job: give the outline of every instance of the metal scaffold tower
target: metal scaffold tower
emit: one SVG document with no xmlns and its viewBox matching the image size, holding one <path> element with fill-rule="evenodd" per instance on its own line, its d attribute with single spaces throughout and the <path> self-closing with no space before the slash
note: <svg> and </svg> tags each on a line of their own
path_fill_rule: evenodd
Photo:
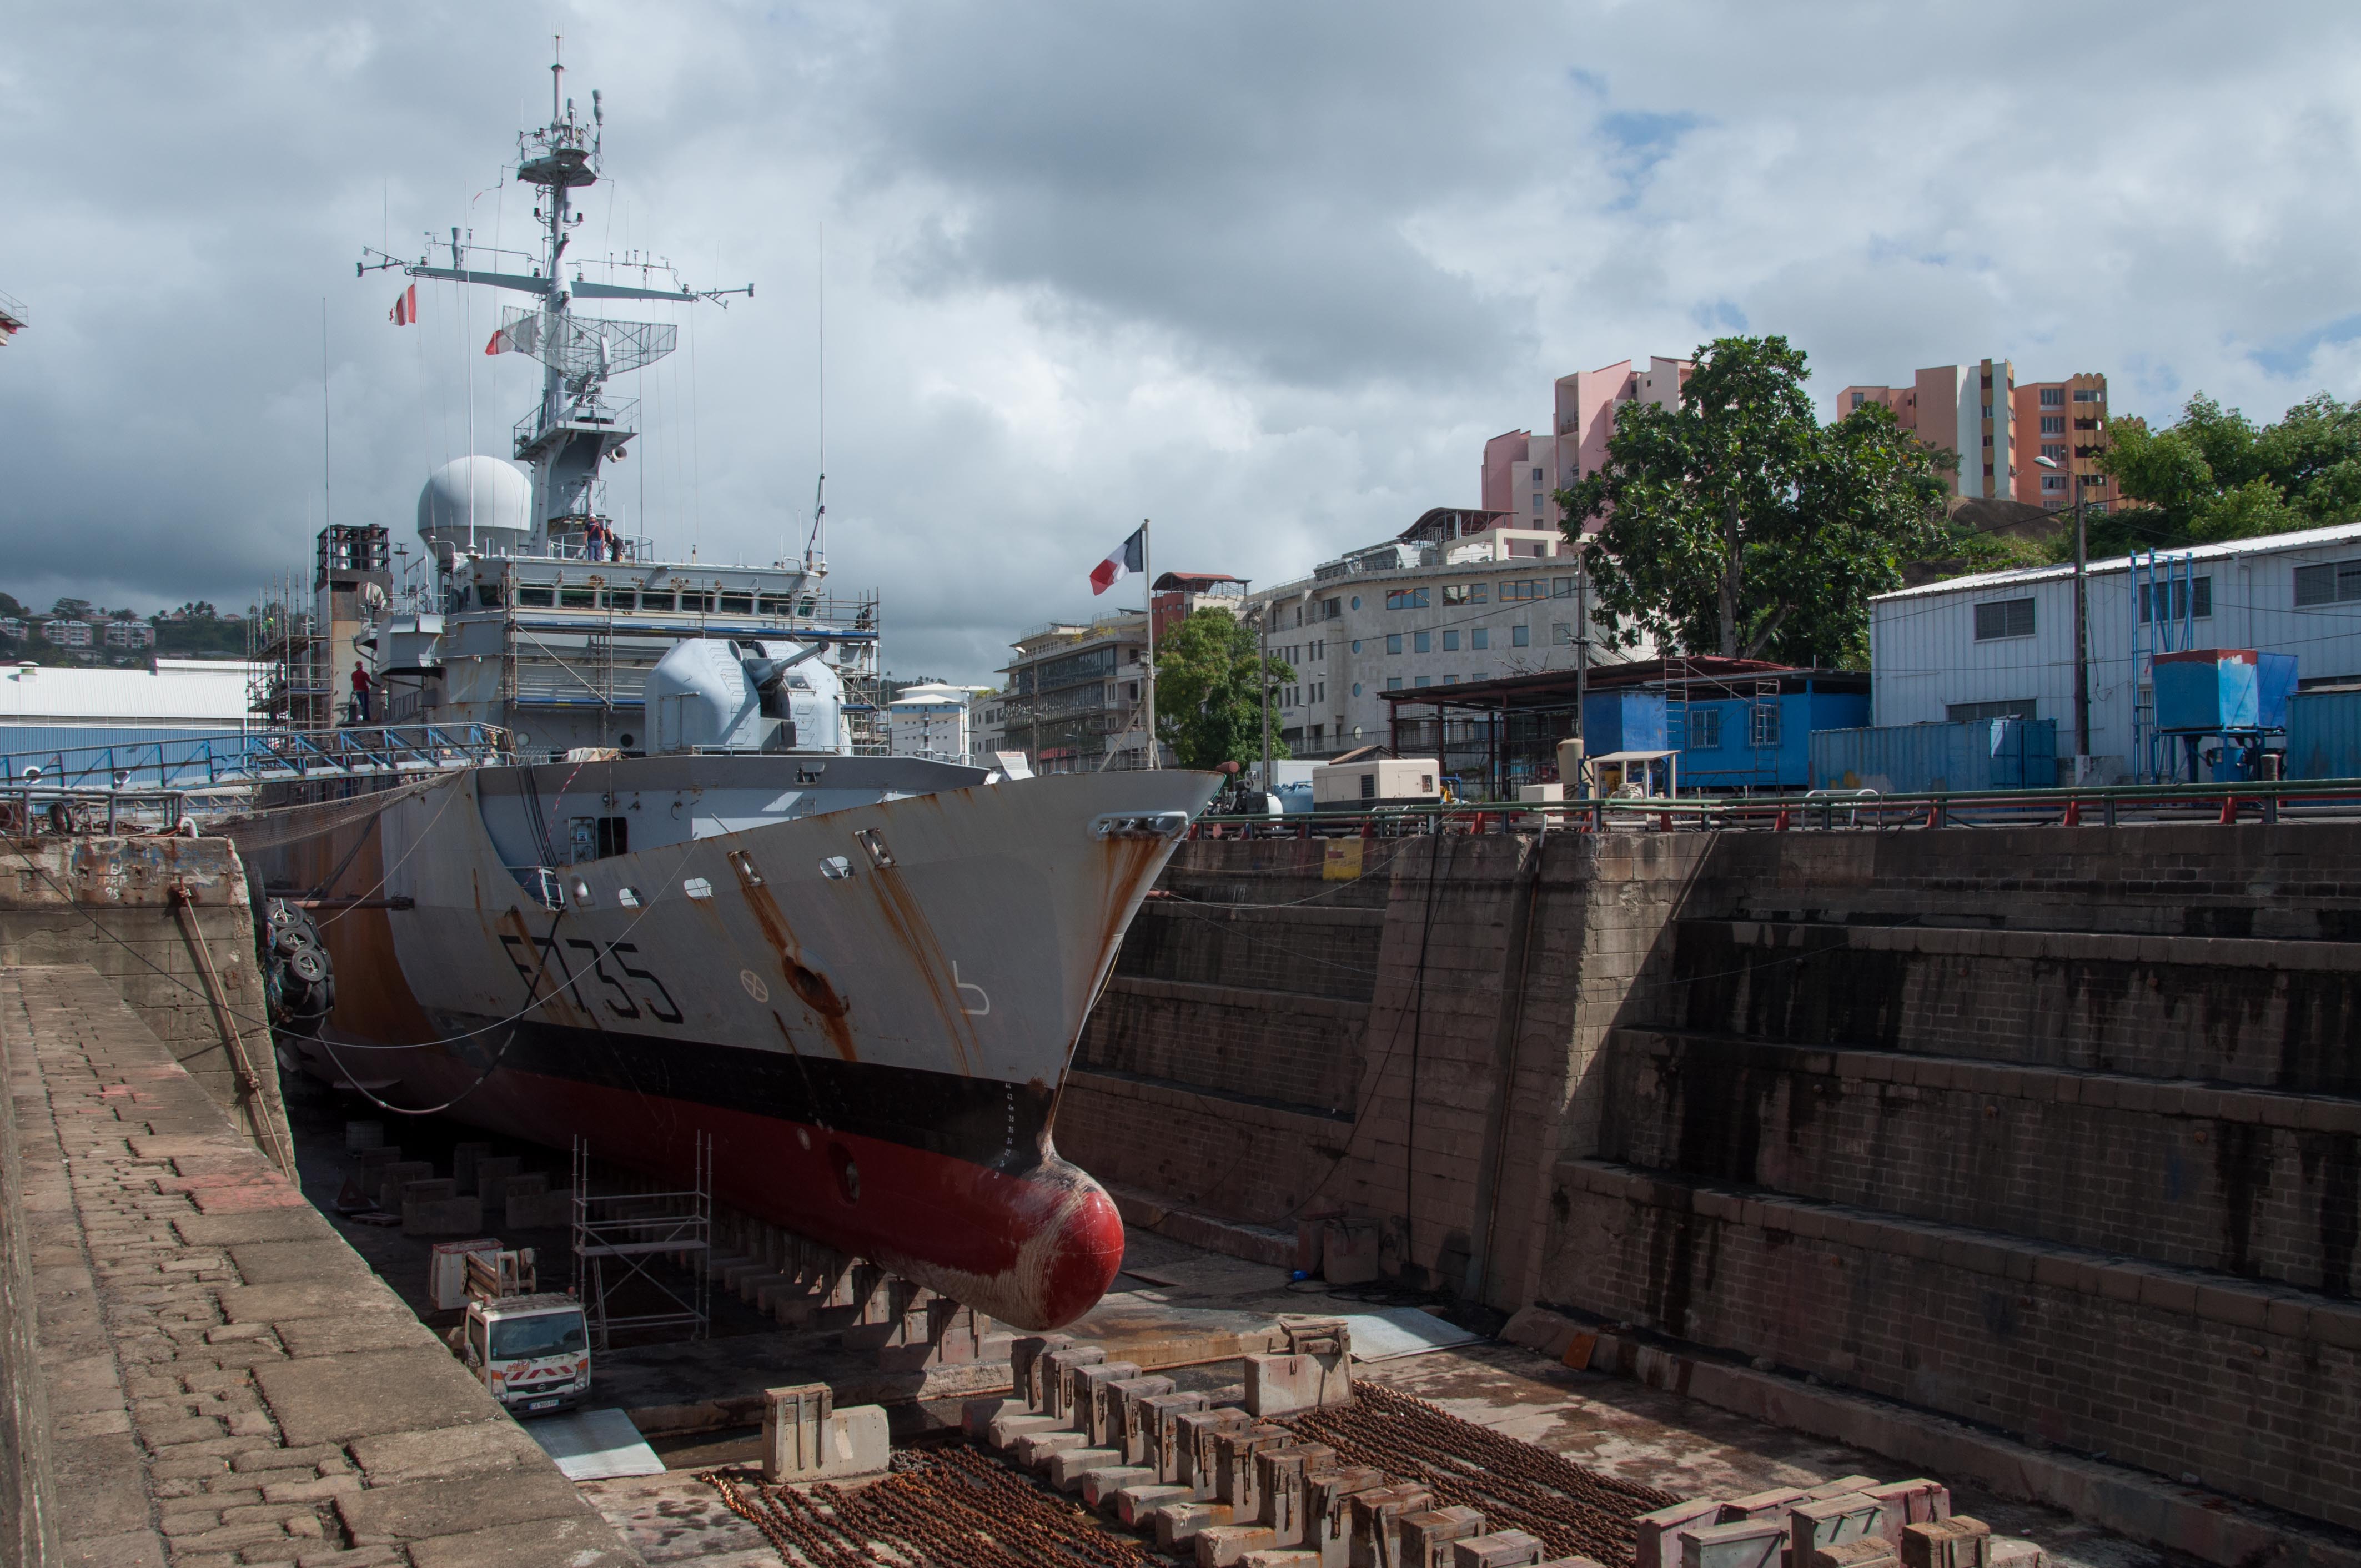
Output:
<svg viewBox="0 0 2361 1568">
<path fill-rule="evenodd" d="M 576 1282 L 594 1349 L 606 1350 L 614 1332 L 686 1329 L 690 1340 L 706 1339 L 710 1328 L 708 1273 L 700 1255 L 710 1249 L 712 1238 L 712 1138 L 700 1133 L 694 1143 L 692 1184 L 686 1189 L 593 1193 L 590 1145 L 579 1135 L 573 1142 L 572 1248 L 576 1262 Z M 661 1257 L 685 1258 L 688 1283 L 684 1291 L 650 1266 Z M 621 1313 L 615 1310 L 615 1298 L 636 1282 L 648 1310 Z"/>
</svg>

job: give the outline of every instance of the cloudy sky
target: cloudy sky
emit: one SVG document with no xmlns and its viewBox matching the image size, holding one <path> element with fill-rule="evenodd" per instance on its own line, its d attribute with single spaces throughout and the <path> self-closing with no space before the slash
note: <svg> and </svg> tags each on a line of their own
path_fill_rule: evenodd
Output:
<svg viewBox="0 0 2361 1568">
<path fill-rule="evenodd" d="M 2198 389 L 2267 417 L 2316 389 L 2361 396 L 2360 7 L 2321 4 L 1378 4 L 445 5 L 10 5 L 0 59 L 0 282 L 33 323 L 0 356 L 0 587 L 153 609 L 199 596 L 235 605 L 303 560 L 323 512 L 323 326 L 332 515 L 408 530 L 424 471 L 468 448 L 501 453 L 536 367 L 478 353 L 501 302 L 489 291 L 422 285 L 423 324 L 390 326 L 393 280 L 352 270 L 364 244 L 411 255 L 457 223 L 481 245 L 530 243 L 530 190 L 501 181 L 519 128 L 547 117 L 549 35 L 562 32 L 573 95 L 604 89 L 609 181 L 590 194 L 576 254 L 656 250 L 697 285 L 753 283 L 754 299 L 681 314 L 680 352 L 633 378 L 647 433 L 613 480 L 625 517 L 704 559 L 765 561 L 798 550 L 825 436 L 834 581 L 884 591 L 891 668 L 985 680 L 1015 631 L 1092 608 L 1086 571 L 1143 516 L 1156 519 L 1157 564 L 1280 580 L 1475 492 L 1483 439 L 1546 420 L 1551 378 L 1739 331 L 1786 334 L 1810 354 L 1821 396 L 1935 363 L 2007 356 L 2028 378 L 2105 371 L 2119 411 L 2168 417 Z"/>
</svg>

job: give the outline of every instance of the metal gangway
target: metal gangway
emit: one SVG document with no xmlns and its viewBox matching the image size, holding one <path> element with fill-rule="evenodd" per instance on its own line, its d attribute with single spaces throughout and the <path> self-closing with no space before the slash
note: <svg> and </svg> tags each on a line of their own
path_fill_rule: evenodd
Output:
<svg viewBox="0 0 2361 1568">
<path fill-rule="evenodd" d="M 278 783 L 371 779 L 412 775 L 515 760 L 511 734 L 502 727 L 472 723 L 345 728 L 334 729 L 258 729 L 213 735 L 180 736 L 77 748 L 0 752 L 0 787 L 11 793 L 70 794 L 137 791 L 185 793 Z"/>
</svg>

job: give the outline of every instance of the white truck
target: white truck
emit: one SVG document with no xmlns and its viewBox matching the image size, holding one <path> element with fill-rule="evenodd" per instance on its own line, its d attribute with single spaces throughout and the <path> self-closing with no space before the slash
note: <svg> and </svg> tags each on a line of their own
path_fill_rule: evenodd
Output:
<svg viewBox="0 0 2361 1568">
<path fill-rule="evenodd" d="M 472 1298 L 462 1328 L 461 1359 L 505 1409 L 514 1415 L 537 1415 L 575 1407 L 588 1398 L 592 1380 L 592 1360 L 582 1302 L 560 1292 Z"/>
</svg>

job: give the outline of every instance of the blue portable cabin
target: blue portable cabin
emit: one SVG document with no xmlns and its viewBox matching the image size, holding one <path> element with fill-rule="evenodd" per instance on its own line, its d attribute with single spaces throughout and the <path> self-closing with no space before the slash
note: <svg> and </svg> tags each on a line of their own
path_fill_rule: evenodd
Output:
<svg viewBox="0 0 2361 1568">
<path fill-rule="evenodd" d="M 2340 682 L 2298 691 L 2289 702 L 2284 775 L 2291 780 L 2361 779 L 2361 684 Z"/>
<path fill-rule="evenodd" d="M 1688 701 L 1682 702 L 1675 686 L 1671 727 L 1681 730 L 1674 739 L 1681 750 L 1680 774 L 1684 789 L 1708 795 L 1737 794 L 1751 790 L 1799 790 L 1811 787 L 1811 739 L 1818 731 L 1862 727 L 1870 717 L 1869 677 L 1860 673 L 1814 670 L 1745 678 L 1711 692 L 1703 683 L 1690 682 Z"/>
<path fill-rule="evenodd" d="M 1616 752 L 1668 750 L 1665 694 L 1663 690 L 1639 687 L 1588 691 L 1583 702 L 1582 727 L 1586 754 L 1596 756 Z"/>
</svg>

